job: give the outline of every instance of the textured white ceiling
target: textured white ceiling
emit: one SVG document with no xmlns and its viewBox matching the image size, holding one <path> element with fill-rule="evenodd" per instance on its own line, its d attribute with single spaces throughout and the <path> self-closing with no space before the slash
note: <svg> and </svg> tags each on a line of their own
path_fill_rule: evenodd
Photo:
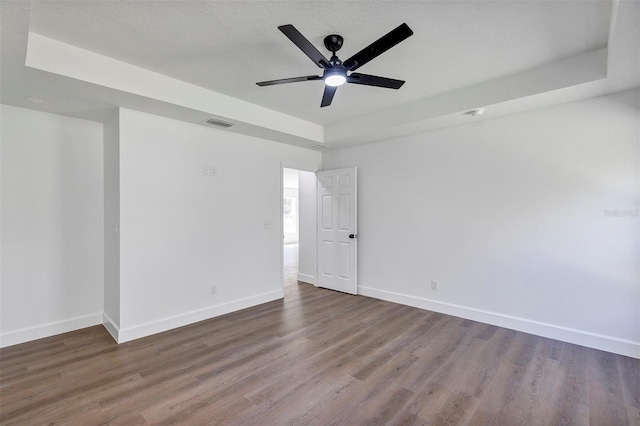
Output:
<svg viewBox="0 0 640 426">
<path fill-rule="evenodd" d="M 525 70 L 559 59 L 606 47 L 611 7 L 611 2 L 576 1 L 409 2 L 391 1 L 324 2 L 204 1 L 57 1 L 35 1 L 31 16 L 31 31 L 222 93 L 321 124 L 368 113 L 375 109 L 393 106 Z M 326 55 L 322 38 L 331 33 L 341 34 L 346 41 L 338 56 L 345 59 L 405 21 L 415 31 L 413 36 L 361 68 L 359 72 L 407 80 L 399 91 L 349 85 L 340 88 L 331 107 L 319 109 L 323 85 L 321 81 L 260 88 L 254 82 L 319 73 L 319 69 L 277 29 L 277 25 L 292 24 Z"/>
<path fill-rule="evenodd" d="M 84 49 L 311 122 L 336 128 L 383 111 L 402 110 L 471 87 L 543 67 L 608 47 L 615 1 L 549 1 L 545 0 L 465 1 L 133 1 L 105 0 L 82 1 L 2 1 L 2 102 L 24 106 L 23 96 L 47 96 L 49 104 L 33 108 L 90 118 L 106 107 L 122 105 L 131 107 L 148 101 L 129 94 L 24 67 L 28 31 Z M 404 21 L 413 29 L 414 35 L 361 68 L 359 72 L 407 80 L 399 91 L 355 85 L 340 86 L 332 106 L 320 109 L 322 82 L 308 82 L 258 88 L 256 81 L 313 74 L 321 71 L 277 29 L 277 25 L 292 24 L 326 55 L 322 40 L 329 33 L 339 33 L 345 38 L 344 48 L 337 54 L 344 60 Z M 637 6 L 629 8 L 635 15 L 623 37 L 637 38 Z M 637 68 L 637 43 L 626 48 L 636 54 L 629 66 Z M 143 109 L 161 111 L 165 106 L 157 104 Z M 190 115 L 186 110 L 167 115 Z M 485 105 L 480 98 L 476 106 Z"/>
</svg>

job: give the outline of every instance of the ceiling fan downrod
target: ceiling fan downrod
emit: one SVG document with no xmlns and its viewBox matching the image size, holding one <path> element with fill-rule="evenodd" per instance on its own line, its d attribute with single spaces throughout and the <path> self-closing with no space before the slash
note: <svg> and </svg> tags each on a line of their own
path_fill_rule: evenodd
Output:
<svg viewBox="0 0 640 426">
<path fill-rule="evenodd" d="M 343 63 L 337 58 L 336 52 L 340 50 L 343 44 L 344 40 L 342 36 L 336 34 L 332 34 L 324 37 L 324 45 L 328 51 L 332 52 L 332 56 L 330 60 L 332 65 L 340 65 Z"/>
</svg>

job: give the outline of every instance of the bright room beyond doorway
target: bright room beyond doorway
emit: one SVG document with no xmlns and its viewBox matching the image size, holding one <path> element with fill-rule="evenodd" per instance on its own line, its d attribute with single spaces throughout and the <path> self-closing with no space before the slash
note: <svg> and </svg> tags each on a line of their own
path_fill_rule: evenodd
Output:
<svg viewBox="0 0 640 426">
<path fill-rule="evenodd" d="M 283 168 L 282 175 L 282 192 L 283 254 L 283 278 L 285 287 L 297 284 L 297 280 L 299 260 L 299 176 L 298 170 Z"/>
<path fill-rule="evenodd" d="M 315 285 L 316 265 L 316 173 L 309 171 L 282 168 L 281 194 L 282 212 L 282 271 L 283 287 L 286 297 L 287 287 L 297 287 L 298 283 Z"/>
<path fill-rule="evenodd" d="M 299 244 L 297 243 L 284 244 L 284 283 L 285 287 L 297 284 L 298 280 L 297 280 L 299 260 L 298 256 L 299 250 Z"/>
</svg>

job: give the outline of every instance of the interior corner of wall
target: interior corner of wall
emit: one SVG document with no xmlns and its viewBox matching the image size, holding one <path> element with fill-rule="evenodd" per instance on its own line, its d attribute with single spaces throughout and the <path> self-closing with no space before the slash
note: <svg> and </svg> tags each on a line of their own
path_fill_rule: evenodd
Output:
<svg viewBox="0 0 640 426">
<path fill-rule="evenodd" d="M 118 324 L 117 324 L 105 313 L 103 313 L 103 325 L 105 328 L 114 339 L 117 343 L 120 343 L 119 337 L 120 331 Z"/>
</svg>

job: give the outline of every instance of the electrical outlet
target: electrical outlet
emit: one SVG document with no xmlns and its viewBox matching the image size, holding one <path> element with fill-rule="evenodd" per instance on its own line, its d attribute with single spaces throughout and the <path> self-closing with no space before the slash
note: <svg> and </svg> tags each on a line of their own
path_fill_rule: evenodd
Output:
<svg viewBox="0 0 640 426">
<path fill-rule="evenodd" d="M 217 293 L 217 286 L 215 285 L 211 285 L 210 287 L 210 291 L 212 295 L 218 294 Z"/>
<path fill-rule="evenodd" d="M 217 174 L 216 167 L 214 166 L 208 165 L 204 165 L 203 168 L 203 174 L 206 176 L 216 176 Z"/>
<path fill-rule="evenodd" d="M 431 289 L 434 290 L 438 290 L 439 288 L 439 281 L 437 280 L 431 280 Z"/>
<path fill-rule="evenodd" d="M 269 220 L 265 220 L 264 223 L 264 229 L 271 229 L 271 221 Z"/>
</svg>

